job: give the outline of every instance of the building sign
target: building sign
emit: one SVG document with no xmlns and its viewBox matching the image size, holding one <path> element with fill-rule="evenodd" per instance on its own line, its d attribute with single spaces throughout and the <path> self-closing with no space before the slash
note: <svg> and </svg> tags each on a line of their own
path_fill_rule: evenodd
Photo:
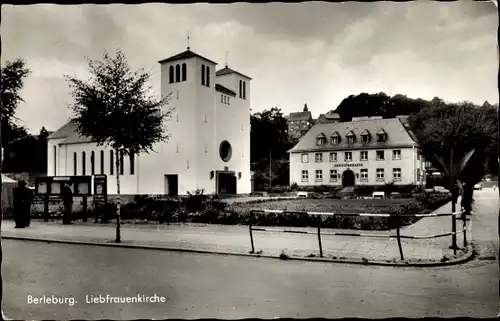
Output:
<svg viewBox="0 0 500 321">
<path fill-rule="evenodd" d="M 96 206 L 102 206 L 107 203 L 107 176 L 103 174 L 104 175 L 95 175 L 94 178 L 94 192 L 93 194 L 94 198 L 94 202 Z"/>
<path fill-rule="evenodd" d="M 334 167 L 363 167 L 363 163 L 345 163 L 343 164 L 334 164 Z"/>
<path fill-rule="evenodd" d="M 91 189 L 90 191 L 91 181 L 91 176 L 41 176 L 35 178 L 35 194 L 39 195 L 60 196 L 64 183 L 68 183 L 68 184 L 72 189 L 74 197 L 86 197 L 91 195 Z"/>
</svg>

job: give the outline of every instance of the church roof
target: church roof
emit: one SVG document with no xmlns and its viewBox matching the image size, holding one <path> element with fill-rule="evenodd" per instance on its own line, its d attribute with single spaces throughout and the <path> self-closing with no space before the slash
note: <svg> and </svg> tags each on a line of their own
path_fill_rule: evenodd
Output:
<svg viewBox="0 0 500 321">
<path fill-rule="evenodd" d="M 289 152 L 303 152 L 316 151 L 369 149 L 376 148 L 413 147 L 416 143 L 409 129 L 397 118 L 389 119 L 367 119 L 349 122 L 329 123 L 322 123 L 314 125 Z M 346 139 L 341 139 L 340 143 L 335 145 L 330 144 L 328 139 L 326 144 L 318 146 L 316 140 L 317 136 L 323 133 L 328 136 L 335 132 L 341 133 L 339 135 L 345 137 L 347 133 L 351 132 L 358 136 L 366 130 L 373 133 L 377 133 L 381 130 L 387 133 L 387 140 L 383 142 L 379 142 L 375 140 L 367 144 L 358 139 L 355 143 L 349 144 Z"/>
<path fill-rule="evenodd" d="M 77 129 L 76 123 L 72 120 L 68 122 L 48 137 L 48 139 L 65 139 L 59 144 L 67 144 L 84 143 L 88 143 L 93 141 L 90 138 L 82 136 L 78 134 Z"/>
<path fill-rule="evenodd" d="M 74 132 L 75 132 L 76 128 L 76 124 L 71 120 L 68 122 L 60 128 L 48 136 L 48 139 L 57 139 L 66 138 Z"/>
<path fill-rule="evenodd" d="M 216 91 L 222 92 L 233 96 L 236 96 L 236 93 L 230 89 L 227 88 L 219 84 L 216 84 L 215 87 Z"/>
<path fill-rule="evenodd" d="M 252 78 L 249 77 L 243 74 L 233 70 L 230 68 L 226 66 L 226 67 L 216 72 L 216 76 L 221 76 L 230 74 L 235 73 L 243 77 L 247 78 L 251 80 Z"/>
<path fill-rule="evenodd" d="M 210 62 L 217 64 L 217 63 L 213 61 L 195 53 L 188 48 L 187 50 L 178 54 L 165 59 L 159 61 L 159 63 L 163 63 L 175 61 L 177 60 L 190 58 L 195 57 L 201 58 Z"/>
</svg>

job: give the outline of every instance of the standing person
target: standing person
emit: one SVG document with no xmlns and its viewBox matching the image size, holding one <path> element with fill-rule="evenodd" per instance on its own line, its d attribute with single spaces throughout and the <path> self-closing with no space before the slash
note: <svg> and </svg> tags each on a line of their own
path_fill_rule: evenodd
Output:
<svg viewBox="0 0 500 321">
<path fill-rule="evenodd" d="M 25 182 L 23 180 L 22 194 L 23 192 L 23 200 L 24 200 L 22 209 L 23 215 L 22 215 L 25 227 L 29 227 L 30 226 L 31 218 L 31 207 L 33 199 L 33 192 L 27 187 Z"/>
<path fill-rule="evenodd" d="M 64 206 L 63 220 L 63 224 L 68 225 L 66 224 L 71 224 L 71 219 L 73 200 L 73 193 L 68 183 L 66 182 L 65 182 L 61 192 L 61 196 Z"/>
<path fill-rule="evenodd" d="M 26 223 L 23 217 L 25 205 L 24 207 L 25 200 L 24 199 L 26 195 L 23 188 L 24 188 L 26 184 L 23 180 L 19 180 L 18 183 L 17 187 L 14 188 L 13 193 L 13 199 L 14 197 L 13 206 L 13 211 L 15 223 L 15 228 L 22 228 L 26 227 L 25 224 Z"/>
</svg>

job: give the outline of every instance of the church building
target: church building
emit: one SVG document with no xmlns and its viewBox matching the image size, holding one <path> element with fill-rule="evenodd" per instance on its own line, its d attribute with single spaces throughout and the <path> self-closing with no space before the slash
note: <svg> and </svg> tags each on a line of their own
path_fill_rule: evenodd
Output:
<svg viewBox="0 0 500 321">
<path fill-rule="evenodd" d="M 424 184 L 424 161 L 419 152 L 415 137 L 408 127 L 404 117 L 385 119 L 374 117 L 360 117 L 348 122 L 320 123 L 314 125 L 300 141 L 289 151 L 290 159 L 290 184 L 295 183 L 300 186 L 312 186 L 327 185 L 345 188 L 364 185 L 377 186 L 393 183 L 397 185 Z"/>
<path fill-rule="evenodd" d="M 216 72 L 217 63 L 195 53 L 188 47 L 186 51 L 160 61 L 161 75 L 161 96 L 171 94 L 172 99 L 166 108 L 173 107 L 172 118 L 164 122 L 170 137 L 166 142 L 158 143 L 150 154 L 142 154 L 125 158 L 109 148 L 99 147 L 89 139 L 79 135 L 72 120 L 48 137 L 48 176 L 66 176 L 106 174 L 108 194 L 116 194 L 116 176 L 114 163 L 115 157 L 121 157 L 120 180 L 120 188 L 121 194 L 183 195 L 201 188 L 208 194 L 247 194 L 251 192 L 250 153 L 250 82 L 251 78 L 226 66 Z"/>
</svg>

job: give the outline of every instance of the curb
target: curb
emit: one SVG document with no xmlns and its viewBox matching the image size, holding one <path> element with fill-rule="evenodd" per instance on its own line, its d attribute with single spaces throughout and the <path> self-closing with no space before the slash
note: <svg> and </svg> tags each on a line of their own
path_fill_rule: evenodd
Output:
<svg viewBox="0 0 500 321">
<path fill-rule="evenodd" d="M 204 254 L 229 255 L 235 256 L 254 257 L 275 259 L 284 260 L 290 260 L 316 262 L 338 263 L 351 264 L 370 266 L 405 267 L 437 267 L 461 264 L 469 261 L 475 257 L 475 249 L 474 245 L 468 245 L 465 255 L 447 261 L 431 262 L 411 262 L 405 261 L 401 262 L 401 260 L 389 262 L 385 261 L 364 261 L 362 258 L 357 260 L 353 259 L 305 257 L 291 256 L 284 258 L 272 255 L 247 253 L 229 252 L 202 250 L 168 247 L 163 247 L 144 245 L 116 243 L 112 241 L 105 242 L 77 241 L 54 239 L 49 239 L 30 237 L 8 236 L 1 236 L 1 239 L 19 240 L 63 244 L 115 247 L 138 249 L 171 251 Z"/>
</svg>

